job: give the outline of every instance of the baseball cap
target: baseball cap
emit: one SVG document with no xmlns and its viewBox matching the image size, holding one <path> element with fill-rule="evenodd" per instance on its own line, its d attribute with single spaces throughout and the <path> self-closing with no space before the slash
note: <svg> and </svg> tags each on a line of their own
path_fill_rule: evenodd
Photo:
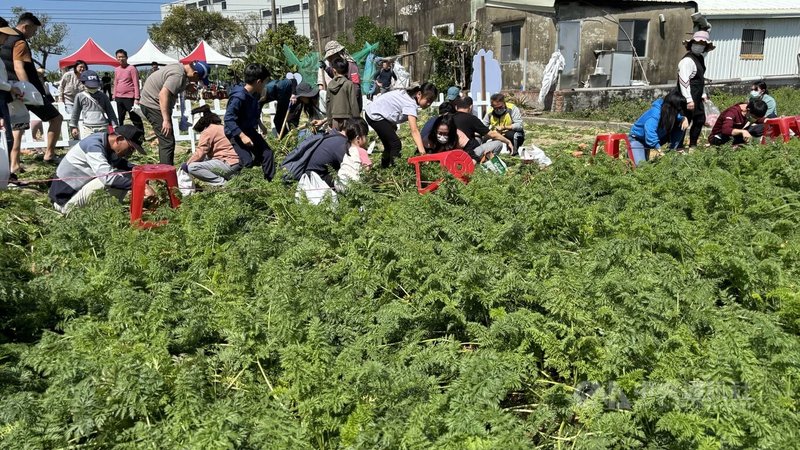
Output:
<svg viewBox="0 0 800 450">
<path fill-rule="evenodd" d="M 141 153 L 146 153 L 142 147 L 144 140 L 144 132 L 138 128 L 132 125 L 121 125 L 115 128 L 115 134 L 126 138 L 133 147 Z"/>
<path fill-rule="evenodd" d="M 80 81 L 88 88 L 99 88 L 101 85 L 101 81 L 97 73 L 91 70 L 86 70 L 80 74 Z"/>
<path fill-rule="evenodd" d="M 208 79 L 210 72 L 210 66 L 206 62 L 202 61 L 193 61 L 191 64 L 192 69 L 198 74 L 202 82 L 207 86 L 210 84 Z"/>
<path fill-rule="evenodd" d="M 455 99 L 460 96 L 461 88 L 458 86 L 451 86 L 447 91 L 445 99 L 447 101 L 451 101 Z"/>
</svg>

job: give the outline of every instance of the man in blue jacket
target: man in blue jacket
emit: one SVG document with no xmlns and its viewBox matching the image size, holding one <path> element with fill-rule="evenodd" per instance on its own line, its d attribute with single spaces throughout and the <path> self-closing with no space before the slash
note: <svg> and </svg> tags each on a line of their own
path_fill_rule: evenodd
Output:
<svg viewBox="0 0 800 450">
<path fill-rule="evenodd" d="M 256 164 L 260 164 L 265 178 L 271 181 L 275 174 L 274 155 L 267 143 L 258 132 L 261 116 L 261 107 L 259 99 L 266 80 L 269 76 L 269 72 L 262 64 L 250 64 L 245 69 L 244 75 L 245 87 L 233 86 L 224 118 L 224 129 L 226 137 L 230 139 L 243 167 L 250 167 Z"/>
</svg>

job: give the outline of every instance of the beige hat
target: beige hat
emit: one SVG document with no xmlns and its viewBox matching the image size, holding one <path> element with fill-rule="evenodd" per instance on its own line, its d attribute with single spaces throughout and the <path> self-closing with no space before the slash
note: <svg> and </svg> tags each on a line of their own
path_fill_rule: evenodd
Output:
<svg viewBox="0 0 800 450">
<path fill-rule="evenodd" d="M 339 53 L 344 50 L 345 50 L 344 46 L 337 41 L 333 40 L 326 43 L 325 47 L 325 51 L 324 60 Z"/>
</svg>

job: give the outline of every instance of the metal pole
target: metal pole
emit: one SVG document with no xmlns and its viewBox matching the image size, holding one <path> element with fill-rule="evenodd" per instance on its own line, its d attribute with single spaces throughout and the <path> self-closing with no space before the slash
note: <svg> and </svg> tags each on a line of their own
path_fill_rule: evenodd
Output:
<svg viewBox="0 0 800 450">
<path fill-rule="evenodd" d="M 272 14 L 272 29 L 277 32 L 277 11 L 276 0 L 271 0 Z"/>
<path fill-rule="evenodd" d="M 303 4 L 304 6 L 303 0 L 300 0 L 300 4 L 301 22 L 301 32 L 304 36 L 305 34 L 305 21 L 304 17 Z"/>
<path fill-rule="evenodd" d="M 526 91 L 527 84 L 527 80 L 528 58 L 528 48 L 526 47 L 523 52 L 523 72 L 522 87 L 522 91 Z"/>
</svg>

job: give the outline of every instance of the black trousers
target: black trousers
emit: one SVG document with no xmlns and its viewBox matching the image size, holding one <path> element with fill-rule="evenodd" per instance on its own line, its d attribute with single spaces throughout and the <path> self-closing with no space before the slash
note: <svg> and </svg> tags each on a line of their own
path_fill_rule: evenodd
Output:
<svg viewBox="0 0 800 450">
<path fill-rule="evenodd" d="M 126 113 L 129 114 L 131 122 L 135 126 L 141 130 L 144 130 L 142 118 L 137 114 L 132 111 L 134 103 L 134 98 L 120 98 L 116 98 L 117 109 L 119 124 L 122 125 L 124 124 Z"/>
<path fill-rule="evenodd" d="M 174 165 L 175 141 L 174 129 L 173 127 L 167 135 L 162 132 L 162 125 L 163 119 L 160 111 L 140 105 L 145 117 L 151 125 L 158 139 L 159 145 L 159 162 L 162 164 Z"/>
<path fill-rule="evenodd" d="M 230 141 L 240 159 L 240 162 L 243 167 L 251 167 L 255 165 L 260 165 L 265 179 L 270 181 L 274 178 L 275 172 L 275 165 L 274 154 L 265 139 L 255 130 L 249 130 L 244 132 L 253 142 L 253 146 L 245 146 L 238 136 L 230 139 Z"/>
<path fill-rule="evenodd" d="M 402 150 L 402 142 L 397 133 L 397 125 L 385 119 L 374 121 L 367 116 L 366 120 L 370 127 L 375 130 L 383 146 L 383 153 L 381 159 L 381 167 L 387 168 L 393 165 L 395 159 L 401 156 Z"/>
<path fill-rule="evenodd" d="M 523 131 L 508 130 L 502 135 L 511 141 L 513 145 L 513 148 L 508 150 L 513 154 L 516 155 L 520 146 L 524 143 L 525 136 Z"/>
<path fill-rule="evenodd" d="M 694 100 L 695 109 L 691 111 L 684 109 L 683 114 L 691 123 L 689 130 L 689 146 L 692 147 L 696 146 L 706 119 L 703 100 Z M 683 143 L 684 139 L 682 137 L 680 147 L 683 147 Z"/>
</svg>

